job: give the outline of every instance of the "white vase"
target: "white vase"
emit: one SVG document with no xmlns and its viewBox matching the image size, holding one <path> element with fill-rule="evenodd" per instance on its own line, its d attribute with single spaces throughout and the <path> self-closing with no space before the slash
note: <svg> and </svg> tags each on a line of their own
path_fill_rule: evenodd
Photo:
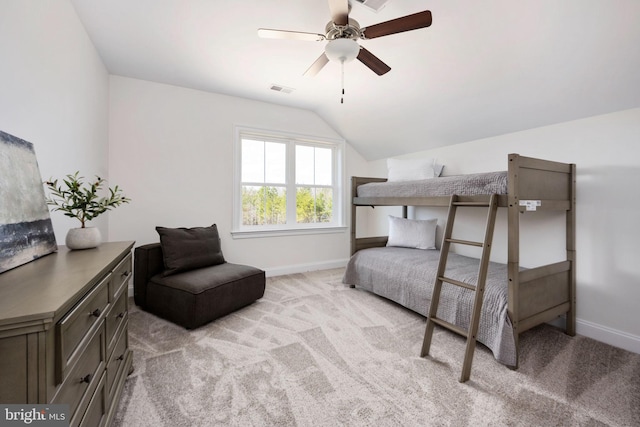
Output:
<svg viewBox="0 0 640 427">
<path fill-rule="evenodd" d="M 83 228 L 73 228 L 68 231 L 65 241 L 67 247 L 72 250 L 88 249 L 97 247 L 101 242 L 101 235 L 99 229 L 94 227 L 87 227 Z"/>
</svg>

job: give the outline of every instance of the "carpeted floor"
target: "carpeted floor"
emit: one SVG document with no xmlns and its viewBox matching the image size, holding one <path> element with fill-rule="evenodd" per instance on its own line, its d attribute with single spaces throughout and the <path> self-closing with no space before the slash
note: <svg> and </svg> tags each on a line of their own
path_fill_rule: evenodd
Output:
<svg viewBox="0 0 640 427">
<path fill-rule="evenodd" d="M 113 426 L 502 426 L 640 426 L 640 356 L 582 337 L 570 337 L 550 326 L 537 327 L 521 336 L 520 368 L 515 372 L 498 363 L 484 346 L 477 348 L 470 382 L 458 383 L 465 340 L 450 332 L 436 328 L 430 358 L 419 358 L 425 322 L 425 318 L 368 292 L 343 286 L 341 269 L 267 278 L 266 296 L 252 305 L 196 330 L 188 331 L 131 306 L 129 329 L 135 372 L 128 378 Z"/>
</svg>

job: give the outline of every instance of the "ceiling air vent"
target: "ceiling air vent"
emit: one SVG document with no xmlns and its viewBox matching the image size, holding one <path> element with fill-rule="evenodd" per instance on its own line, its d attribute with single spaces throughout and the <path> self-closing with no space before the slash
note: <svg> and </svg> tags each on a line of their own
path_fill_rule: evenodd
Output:
<svg viewBox="0 0 640 427">
<path fill-rule="evenodd" d="M 380 11 L 386 4 L 389 0 L 356 0 L 356 3 L 357 2 L 376 12 Z"/>
<path fill-rule="evenodd" d="M 295 89 L 293 88 L 288 87 L 280 85 L 272 84 L 270 87 L 270 89 L 276 91 L 288 94 L 292 93 Z"/>
</svg>

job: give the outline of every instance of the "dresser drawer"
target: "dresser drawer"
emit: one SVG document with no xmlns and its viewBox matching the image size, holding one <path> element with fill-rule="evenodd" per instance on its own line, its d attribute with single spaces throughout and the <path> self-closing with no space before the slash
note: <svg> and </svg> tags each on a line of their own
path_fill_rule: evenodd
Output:
<svg viewBox="0 0 640 427">
<path fill-rule="evenodd" d="M 107 410 L 106 381 L 106 374 L 103 375 L 93 396 L 88 406 L 80 424 L 80 427 L 98 427 L 103 426 L 106 419 Z"/>
<path fill-rule="evenodd" d="M 128 288 L 129 279 L 132 277 L 132 255 L 128 254 L 116 267 L 113 271 L 111 280 L 109 283 L 109 301 L 111 302 L 115 301 L 121 292 Z"/>
<path fill-rule="evenodd" d="M 106 365 L 105 360 L 105 350 L 104 346 L 105 338 L 105 329 L 102 323 L 93 333 L 90 338 L 82 353 L 64 381 L 58 388 L 54 397 L 52 403 L 69 405 L 70 421 L 70 426 L 77 426 L 82 418 L 87 407 L 91 399 L 101 380 Z"/>
<path fill-rule="evenodd" d="M 117 379 L 121 377 L 128 355 L 130 351 L 128 348 L 128 336 L 125 329 L 119 335 L 114 351 L 109 360 L 107 366 L 107 388 L 108 396 L 111 397 L 115 391 L 118 382 Z"/>
<path fill-rule="evenodd" d="M 117 336 L 117 332 L 120 330 L 120 326 L 125 322 L 128 317 L 127 293 L 121 293 L 117 300 L 111 306 L 106 316 L 107 356 L 109 357 L 114 347 Z"/>
<path fill-rule="evenodd" d="M 78 303 L 74 309 L 57 324 L 57 332 L 56 336 L 57 342 L 57 354 L 56 377 L 57 383 L 62 382 L 66 376 L 69 368 L 79 356 L 76 352 L 80 345 L 84 337 L 88 334 L 90 330 L 102 321 L 104 312 L 108 305 L 108 283 L 111 276 L 107 276 L 84 298 Z"/>
</svg>

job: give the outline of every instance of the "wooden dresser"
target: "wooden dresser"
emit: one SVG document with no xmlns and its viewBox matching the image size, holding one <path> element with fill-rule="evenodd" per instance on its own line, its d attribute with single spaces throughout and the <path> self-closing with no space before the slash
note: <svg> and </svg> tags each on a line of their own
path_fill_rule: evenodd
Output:
<svg viewBox="0 0 640 427">
<path fill-rule="evenodd" d="M 113 419 L 124 384 L 132 363 L 132 355 L 128 345 L 128 283 L 132 275 L 131 251 L 134 242 L 102 243 L 98 248 L 72 252 L 61 246 L 57 252 L 0 274 L 0 403 L 63 403 L 70 405 L 70 426 L 108 426 Z"/>
</svg>

